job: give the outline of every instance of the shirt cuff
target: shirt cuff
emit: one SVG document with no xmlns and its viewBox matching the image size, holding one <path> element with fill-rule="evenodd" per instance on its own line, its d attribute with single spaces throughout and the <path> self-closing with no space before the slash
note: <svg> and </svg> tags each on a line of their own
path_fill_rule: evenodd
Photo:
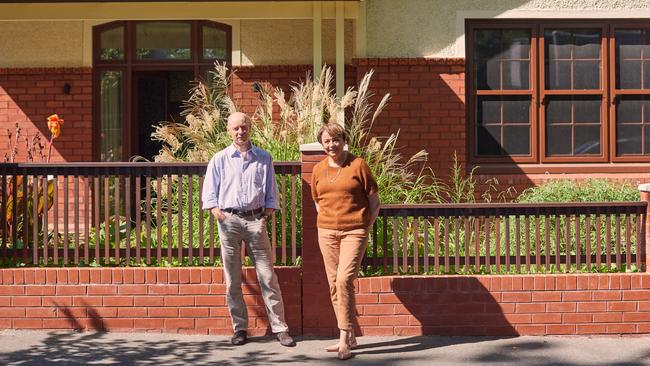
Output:
<svg viewBox="0 0 650 366">
<path fill-rule="evenodd" d="M 218 207 L 218 203 L 219 202 L 210 200 L 211 201 L 207 201 L 203 202 L 202 207 L 202 209 L 207 210 L 217 207 Z"/>
</svg>

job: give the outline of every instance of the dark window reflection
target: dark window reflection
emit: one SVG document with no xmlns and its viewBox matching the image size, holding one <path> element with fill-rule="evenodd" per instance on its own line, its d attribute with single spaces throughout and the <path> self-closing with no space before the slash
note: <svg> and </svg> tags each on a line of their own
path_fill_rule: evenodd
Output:
<svg viewBox="0 0 650 366">
<path fill-rule="evenodd" d="M 601 60 L 601 29 L 549 29 L 544 32 L 545 58 L 544 63 L 545 69 L 545 84 L 547 89 L 558 90 L 591 90 L 600 88 Z"/>
<path fill-rule="evenodd" d="M 531 37 L 530 30 L 510 29 L 508 30 L 479 30 L 475 31 L 474 58 L 476 78 L 475 85 L 478 90 L 528 90 L 530 86 L 530 53 Z"/>
<path fill-rule="evenodd" d="M 648 96 L 634 95 L 624 95 L 617 98 L 616 109 L 616 156 L 633 155 L 650 155 L 650 147 L 648 143 L 649 138 L 648 133 L 650 113 L 650 99 Z"/>
<path fill-rule="evenodd" d="M 477 128 L 476 133 L 477 145 L 476 154 L 486 156 L 519 155 L 531 155 L 531 98 L 527 96 L 479 96 L 477 100 Z"/>
<path fill-rule="evenodd" d="M 600 96 L 550 96 L 547 101 L 545 110 L 546 138 L 546 148 L 548 156 L 564 155 L 568 156 L 601 155 L 601 111 L 602 101 Z"/>
</svg>

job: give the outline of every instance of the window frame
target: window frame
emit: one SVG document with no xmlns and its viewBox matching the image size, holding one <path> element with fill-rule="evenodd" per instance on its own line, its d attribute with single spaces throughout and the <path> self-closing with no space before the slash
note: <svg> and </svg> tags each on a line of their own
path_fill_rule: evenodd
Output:
<svg viewBox="0 0 650 366">
<path fill-rule="evenodd" d="M 616 89 L 616 64 L 615 31 L 619 29 L 642 29 L 650 31 L 650 24 L 641 20 L 624 21 L 620 19 L 533 19 L 467 19 L 465 23 L 465 43 L 466 58 L 465 66 L 466 128 L 467 144 L 466 151 L 469 164 L 484 164 L 496 167 L 522 164 L 522 167 L 545 166 L 554 167 L 556 163 L 569 167 L 573 163 L 607 164 L 612 163 L 643 163 L 650 162 L 650 155 L 616 155 L 616 104 L 621 95 L 636 95 L 650 97 L 650 89 Z M 475 86 L 474 34 L 477 29 L 520 29 L 531 28 L 531 62 L 530 67 L 531 87 L 531 155 L 479 156 L 477 152 L 477 98 L 481 95 L 493 93 L 497 95 L 528 94 L 515 91 L 503 93 L 491 91 L 479 91 Z M 600 89 L 586 90 L 546 90 L 545 71 L 544 59 L 545 55 L 544 30 L 551 28 L 602 28 L 601 43 Z M 600 136 L 601 144 L 601 155 L 565 156 L 547 156 L 546 137 L 545 104 L 549 97 L 556 95 L 602 95 Z"/>
<path fill-rule="evenodd" d="M 617 102 L 620 96 L 629 95 L 650 96 L 650 89 L 617 89 L 616 84 L 617 80 L 616 75 L 616 63 L 615 31 L 618 29 L 642 29 L 650 31 L 650 23 L 638 21 L 622 23 L 618 21 L 610 23 L 609 54 L 610 66 L 609 75 L 610 83 L 609 87 L 610 101 L 609 105 L 610 133 L 612 143 L 610 143 L 610 152 L 613 162 L 629 163 L 634 162 L 650 162 L 650 155 L 628 154 L 621 156 L 616 156 L 616 143 L 617 139 L 616 124 Z"/>
<path fill-rule="evenodd" d="M 531 66 L 536 62 L 537 54 L 536 39 L 535 29 L 529 25 L 520 23 L 513 23 L 500 24 L 477 22 L 473 22 L 468 24 L 468 28 L 466 32 L 468 44 L 472 46 L 466 48 L 466 59 L 471 61 L 466 63 L 466 89 L 468 93 L 466 100 L 466 112 L 469 120 L 467 134 L 469 136 L 468 153 L 472 162 L 491 163 L 497 163 L 506 161 L 510 161 L 518 163 L 531 163 L 537 161 L 537 139 L 535 139 L 538 122 L 534 107 L 537 103 L 535 92 L 538 80 L 533 71 Z M 491 90 L 479 90 L 475 88 L 474 39 L 474 31 L 478 29 L 505 29 L 507 24 L 507 29 L 529 29 L 531 33 L 529 84 L 529 90 L 516 90 L 504 89 L 495 91 Z M 531 95 L 530 136 L 530 154 L 527 156 L 523 155 L 511 156 L 479 156 L 477 153 L 478 146 L 476 145 L 478 125 L 475 118 L 477 110 L 477 101 L 479 96 L 527 96 Z"/>
<path fill-rule="evenodd" d="M 607 30 L 604 25 L 598 27 L 595 23 L 579 22 L 551 22 L 538 24 L 540 37 L 538 42 L 539 48 L 539 60 L 537 72 L 540 80 L 538 92 L 540 102 L 536 110 L 540 123 L 539 137 L 540 153 L 540 163 L 605 162 L 608 160 L 608 148 L 606 143 L 609 139 L 607 135 L 608 129 L 606 128 L 608 123 L 607 107 L 608 99 L 606 84 L 608 62 L 606 61 L 607 49 L 606 39 L 608 38 Z M 600 52 L 601 60 L 601 66 L 599 71 L 600 81 L 600 88 L 584 90 L 566 89 L 553 90 L 546 88 L 545 49 L 545 39 L 544 35 L 546 29 L 556 29 L 559 28 L 584 29 L 595 29 L 599 28 L 601 31 L 601 48 Z M 601 112 L 600 141 L 601 151 L 599 155 L 565 156 L 547 156 L 546 141 L 547 134 L 546 121 L 546 109 L 548 98 L 552 96 L 601 96 Z"/>
</svg>

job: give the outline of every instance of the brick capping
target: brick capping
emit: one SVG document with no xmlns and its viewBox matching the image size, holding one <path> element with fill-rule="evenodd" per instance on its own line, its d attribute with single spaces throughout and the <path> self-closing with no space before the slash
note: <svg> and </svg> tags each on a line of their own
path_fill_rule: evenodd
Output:
<svg viewBox="0 0 650 366">
<path fill-rule="evenodd" d="M 233 71 L 253 71 L 257 72 L 274 71 L 307 71 L 312 69 L 312 65 L 308 65 L 304 64 L 305 65 L 238 65 L 232 67 Z"/>
<path fill-rule="evenodd" d="M 376 66 L 399 65 L 465 65 L 465 58 L 431 58 L 420 57 L 416 58 L 356 58 L 352 60 L 352 66 Z"/>
</svg>

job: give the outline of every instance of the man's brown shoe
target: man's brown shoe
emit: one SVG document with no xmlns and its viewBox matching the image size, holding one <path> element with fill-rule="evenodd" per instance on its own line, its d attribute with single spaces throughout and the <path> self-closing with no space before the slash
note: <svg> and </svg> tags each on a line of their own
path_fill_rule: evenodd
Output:
<svg viewBox="0 0 650 366">
<path fill-rule="evenodd" d="M 276 336 L 280 344 L 287 347 L 292 347 L 296 345 L 295 342 L 288 332 L 284 331 L 285 332 L 278 332 Z"/>
<path fill-rule="evenodd" d="M 231 339 L 232 346 L 233 345 L 242 345 L 246 343 L 247 339 L 247 332 L 242 330 L 238 331 L 236 331 Z"/>
</svg>

